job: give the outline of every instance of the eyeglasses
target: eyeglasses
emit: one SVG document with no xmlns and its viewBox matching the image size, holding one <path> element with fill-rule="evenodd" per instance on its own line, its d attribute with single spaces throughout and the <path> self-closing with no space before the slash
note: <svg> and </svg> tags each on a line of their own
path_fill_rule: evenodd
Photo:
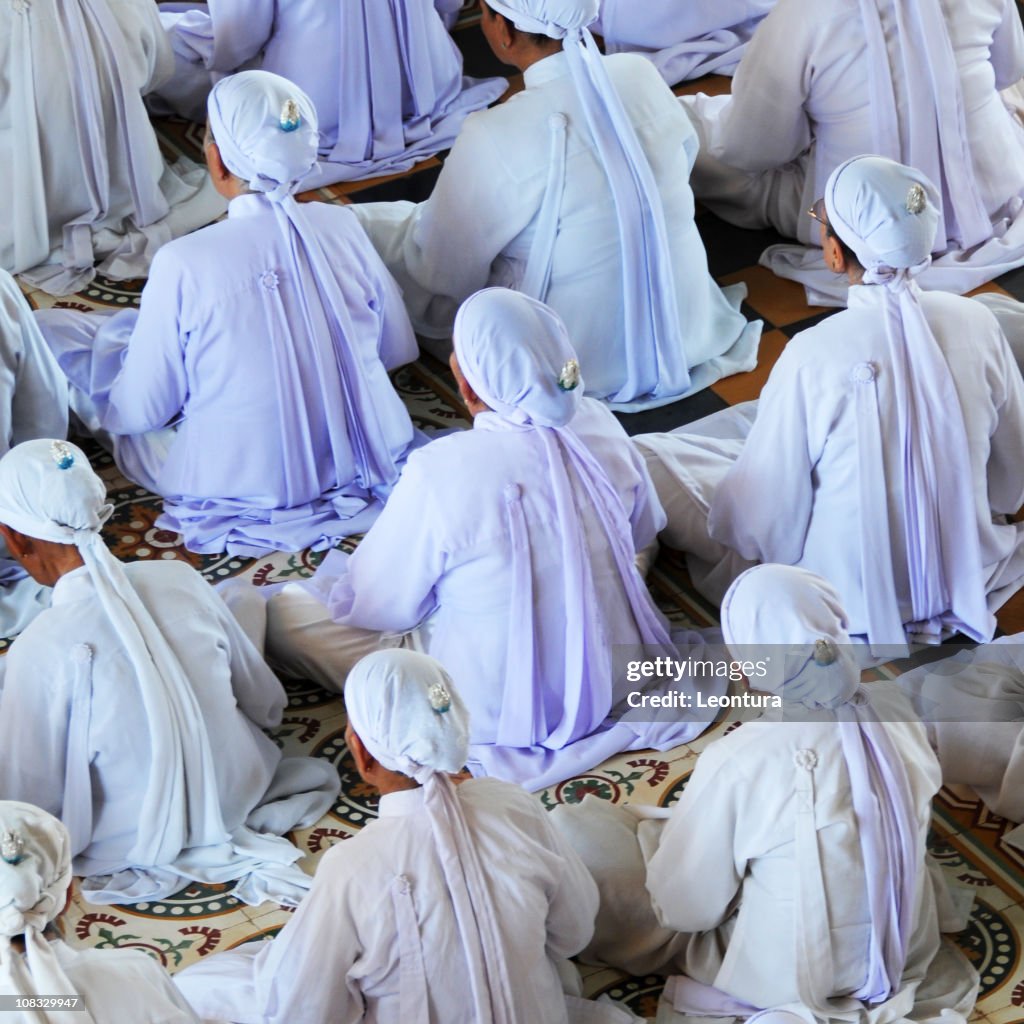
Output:
<svg viewBox="0 0 1024 1024">
<path fill-rule="evenodd" d="M 820 198 L 805 212 L 813 219 L 824 226 L 828 226 L 828 220 L 825 207 L 825 200 Z"/>
</svg>

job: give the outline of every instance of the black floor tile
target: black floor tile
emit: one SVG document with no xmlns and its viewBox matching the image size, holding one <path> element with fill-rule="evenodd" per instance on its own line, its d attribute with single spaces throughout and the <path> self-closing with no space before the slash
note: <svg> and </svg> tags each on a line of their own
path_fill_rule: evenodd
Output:
<svg viewBox="0 0 1024 1024">
<path fill-rule="evenodd" d="M 630 436 L 643 433 L 666 432 L 728 407 L 728 403 L 708 388 L 699 393 L 666 406 L 646 411 L 633 413 L 614 413 Z"/>
</svg>

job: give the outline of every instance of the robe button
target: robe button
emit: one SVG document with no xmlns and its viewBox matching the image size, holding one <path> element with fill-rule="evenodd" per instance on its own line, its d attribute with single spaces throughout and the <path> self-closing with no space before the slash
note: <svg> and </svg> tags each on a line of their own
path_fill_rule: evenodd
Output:
<svg viewBox="0 0 1024 1024">
<path fill-rule="evenodd" d="M 813 772 L 818 763 L 818 755 L 813 749 L 802 749 L 795 752 L 793 760 L 797 767 L 809 772 Z"/>
<path fill-rule="evenodd" d="M 268 291 L 274 291 L 278 288 L 279 280 L 277 273 L 272 270 L 266 270 L 260 277 L 260 284 Z"/>
<path fill-rule="evenodd" d="M 851 371 L 850 378 L 854 383 L 869 383 L 875 380 L 876 376 L 876 372 L 873 364 L 866 362 L 855 365 Z"/>
<path fill-rule="evenodd" d="M 14 12 L 18 14 L 26 14 L 30 6 L 30 0 L 10 0 L 11 6 Z"/>
</svg>

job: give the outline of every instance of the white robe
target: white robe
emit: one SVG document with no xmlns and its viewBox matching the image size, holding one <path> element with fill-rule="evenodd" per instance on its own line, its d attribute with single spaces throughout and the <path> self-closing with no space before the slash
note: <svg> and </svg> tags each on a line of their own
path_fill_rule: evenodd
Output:
<svg viewBox="0 0 1024 1024">
<path fill-rule="evenodd" d="M 353 656 L 415 630 L 411 643 L 438 659 L 450 673 L 471 713 L 472 770 L 517 780 L 532 790 L 566 779 L 623 750 L 679 744 L 683 728 L 702 729 L 678 711 L 662 727 L 653 721 L 619 720 L 620 704 L 636 686 L 621 673 L 578 667 L 578 677 L 567 677 L 565 636 L 583 619 L 582 629 L 625 651 L 643 643 L 626 589 L 595 512 L 580 498 L 580 511 L 587 534 L 595 601 L 585 607 L 565 607 L 565 574 L 553 530 L 555 498 L 544 470 L 544 451 L 534 433 L 501 428 L 499 418 L 488 412 L 476 417 L 474 429 L 435 440 L 411 456 L 383 513 L 338 574 L 328 563 L 309 588 L 324 603 L 318 623 L 292 611 L 292 595 L 286 591 L 269 600 L 267 625 L 268 655 L 289 670 L 314 671 L 316 681 L 340 690 Z M 642 461 L 612 414 L 597 401 L 584 399 L 571 427 L 605 470 L 623 505 L 636 551 L 647 547 L 665 521 Z M 533 604 L 532 671 L 509 657 L 511 618 L 525 586 L 515 572 L 524 555 L 516 552 L 506 495 L 509 487 L 521 488 L 521 505 L 529 541 L 528 591 Z M 536 721 L 510 726 L 506 693 L 527 693 L 536 708 Z M 282 623 L 293 626 L 299 635 L 291 642 Z M 313 597 L 300 592 L 299 604 L 312 603 Z M 514 732 L 518 741 L 498 740 Z"/>
<path fill-rule="evenodd" d="M 119 52 L 111 56 L 131 109 L 129 120 L 120 106 L 112 74 L 102 70 L 87 79 L 69 50 L 66 32 L 77 32 L 74 21 L 65 22 L 79 1 L 65 5 L 66 0 L 20 0 L 0 5 L 0 162 L 7 201 L 0 222 L 0 267 L 16 274 L 32 270 L 31 281 L 57 296 L 81 289 L 93 278 L 92 260 L 72 258 L 64 226 L 84 217 L 90 225 L 72 246 L 80 257 L 106 258 L 99 268 L 107 276 L 120 279 L 144 276 L 158 246 L 215 218 L 225 209 L 202 169 L 184 161 L 172 168 L 166 165 L 143 108 L 142 96 L 173 71 L 173 55 L 152 0 L 91 0 L 108 9 L 114 31 L 122 34 Z M 80 122 L 70 95 L 87 93 L 96 90 L 106 124 L 105 134 L 97 139 L 94 126 Z M 87 16 L 87 38 L 76 38 L 76 44 L 102 67 L 109 56 Z M 143 192 L 149 199 L 145 223 L 138 218 L 132 196 Z M 120 131 L 135 126 L 141 133 L 125 141 Z M 83 264 L 65 270 L 60 261 Z"/>
<path fill-rule="evenodd" d="M 669 434 L 641 435 L 634 440 L 660 468 L 653 475 L 670 521 L 665 539 L 692 552 L 693 580 L 710 600 L 720 601 L 732 579 L 752 561 L 797 565 L 824 576 L 837 588 L 848 614 L 850 635 L 865 635 L 874 580 L 861 576 L 862 517 L 885 516 L 891 537 L 898 605 L 905 624 L 912 622 L 902 517 L 902 477 L 888 344 L 876 285 L 850 287 L 848 309 L 797 335 L 787 345 L 765 385 L 751 426 L 751 406 L 729 409 Z M 996 610 L 1024 583 L 1024 526 L 1006 520 L 1024 505 L 1024 477 L 1019 468 L 1024 445 L 1024 383 L 996 320 L 975 301 L 931 291 L 920 296 L 925 315 L 952 372 L 970 444 L 973 475 L 962 484 L 974 494 L 989 609 Z M 885 474 L 871 484 L 872 505 L 858 501 L 858 413 L 852 371 L 863 362 L 876 367 Z"/>
<path fill-rule="evenodd" d="M 59 939 L 52 939 L 51 944 L 60 966 L 71 984 L 73 992 L 62 993 L 42 992 L 41 996 L 78 995 L 97 1024 L 199 1024 L 198 1018 L 159 963 L 141 950 L 123 949 L 75 949 Z M 14 1013 L 8 1008 L 3 1017 L 10 1024 L 36 1024 L 39 1018 L 36 1012 Z M 54 1014 L 73 1021 L 73 1014 Z M 8 995 L 1 984 L 0 995 Z"/>
<path fill-rule="evenodd" d="M 754 34 L 734 79 L 731 96 L 681 98 L 700 136 L 701 150 L 691 180 L 698 199 L 729 222 L 750 228 L 770 226 L 812 250 L 788 246 L 768 250 L 762 260 L 777 273 L 809 285 L 809 301 L 841 304 L 847 285 L 824 268 L 817 224 L 805 213 L 822 194 L 830 172 L 850 157 L 874 152 L 865 37 L 858 5 L 848 0 L 779 0 Z M 964 292 L 1024 263 L 1024 222 L 1020 216 L 1024 194 L 1024 126 L 998 93 L 1024 76 L 1024 34 L 1015 0 L 942 0 L 963 91 L 970 160 L 986 208 L 993 221 L 995 237 L 967 255 L 957 252 L 940 259 L 918 279 L 922 287 Z M 938 240 L 938 253 L 946 250 L 946 240 Z"/>
<path fill-rule="evenodd" d="M 321 861 L 310 895 L 277 938 L 213 956 L 179 973 L 174 980 L 202 1017 L 253 1024 L 478 1024 L 469 1009 L 462 947 L 420 789 L 393 792 L 380 798 L 380 817 L 353 838 L 332 848 Z M 584 866 L 552 826 L 539 803 L 516 786 L 495 780 L 472 780 L 456 790 L 481 862 L 489 867 L 496 917 L 504 926 L 504 960 L 515 1002 L 510 1018 L 528 1024 L 630 1020 L 611 1006 L 574 999 L 570 1018 L 557 963 L 574 954 L 590 940 L 598 895 Z M 402 1013 L 401 972 L 410 968 L 417 945 L 421 951 L 430 1005 Z M 403 933 L 392 897 L 397 880 L 404 876 L 411 885 L 417 927 L 413 934 Z"/>
<path fill-rule="evenodd" d="M 162 630 L 189 677 L 209 731 L 216 768 L 215 786 L 227 835 L 196 836 L 172 865 L 137 866 L 126 859 L 136 840 L 139 806 L 153 764 L 144 706 L 122 644 L 99 605 L 87 570 L 83 567 L 63 575 L 54 588 L 52 606 L 37 617 L 11 647 L 0 705 L 0 790 L 5 797 L 34 804 L 62 819 L 71 833 L 75 875 L 89 876 L 84 892 L 96 902 L 131 902 L 168 896 L 192 879 L 214 884 L 244 878 L 234 894 L 248 903 L 273 895 L 294 900 L 306 877 L 291 866 L 302 854 L 281 836 L 293 827 L 312 823 L 327 809 L 337 792 L 338 780 L 330 764 L 306 758 L 282 759 L 279 747 L 262 731 L 279 725 L 286 702 L 285 692 L 211 587 L 192 568 L 180 562 L 132 563 L 124 567 L 135 591 Z M 247 825 L 265 837 L 242 830 Z"/>
<path fill-rule="evenodd" d="M 819 756 L 814 774 L 814 816 L 827 902 L 814 911 L 828 917 L 835 977 L 834 997 L 858 989 L 868 968 L 864 864 L 837 722 L 764 720 L 747 724 L 707 746 L 668 820 L 645 820 L 644 808 L 595 807 L 595 800 L 555 809 L 554 818 L 594 873 L 603 897 L 594 942 L 582 957 L 639 972 L 678 972 L 753 1008 L 798 1007 L 796 894 L 799 881 L 795 754 L 809 748 Z M 906 766 L 918 824 L 914 841 L 921 865 L 909 953 L 898 995 L 877 1007 L 834 1013 L 831 1022 L 936 1021 L 964 1024 L 974 1002 L 979 979 L 962 954 L 941 942 L 939 910 L 950 905 L 927 866 L 925 843 L 931 817 L 931 801 L 940 786 L 940 772 L 924 730 L 895 693 L 882 696 L 879 714 Z M 665 1000 L 683 1012 L 696 1010 L 670 981 Z M 605 848 L 600 837 L 605 832 L 614 838 Z M 658 1021 L 680 1019 L 667 1012 Z"/>
<path fill-rule="evenodd" d="M 68 427 L 68 388 L 63 375 L 41 336 L 31 309 L 14 280 L 0 269 L 0 456 L 21 442 L 41 438 L 65 439 Z M 8 637 L 18 633 L 50 602 L 50 589 L 38 584 L 10 557 L 5 543 L 0 538 L 0 635 Z"/>
<path fill-rule="evenodd" d="M 352 207 L 403 289 L 412 320 L 419 333 L 436 338 L 448 337 L 458 304 L 488 284 L 520 289 L 534 242 L 552 157 L 551 118 L 558 112 L 568 117 L 565 181 L 551 263 L 551 283 L 545 295 L 538 296 L 560 314 L 577 349 L 588 396 L 607 397 L 628 386 L 629 395 L 618 399 L 625 409 L 661 404 L 706 387 L 729 374 L 754 367 L 761 325 L 747 322 L 738 309 L 743 290 L 720 290 L 708 274 L 706 252 L 694 222 L 694 200 L 688 181 L 698 142 L 670 91 L 646 59 L 626 54 L 606 58 L 606 66 L 651 165 L 664 204 L 689 381 L 687 385 L 676 367 L 662 369 L 659 381 L 631 379 L 623 343 L 624 307 L 619 233 L 608 180 L 596 151 L 563 53 L 533 63 L 524 74 L 526 89 L 501 105 L 468 117 L 429 199 L 421 203 L 370 203 Z"/>
</svg>

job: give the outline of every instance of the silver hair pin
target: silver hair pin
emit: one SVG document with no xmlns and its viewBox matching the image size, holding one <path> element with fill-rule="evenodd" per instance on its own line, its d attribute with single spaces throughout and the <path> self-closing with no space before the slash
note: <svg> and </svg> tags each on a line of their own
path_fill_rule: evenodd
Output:
<svg viewBox="0 0 1024 1024">
<path fill-rule="evenodd" d="M 927 198 L 924 188 L 919 183 L 913 183 L 909 189 L 906 200 L 906 210 L 911 214 L 916 215 L 921 213 L 925 209 Z"/>
<path fill-rule="evenodd" d="M 0 857 L 6 864 L 17 865 L 24 859 L 24 840 L 17 831 L 5 830 L 0 838 Z"/>
<path fill-rule="evenodd" d="M 429 703 L 431 707 L 436 713 L 443 714 L 448 712 L 451 707 L 451 695 L 445 686 L 440 683 L 435 683 L 430 686 L 427 693 Z"/>
<path fill-rule="evenodd" d="M 580 382 L 580 370 L 578 360 L 572 359 L 564 363 L 557 381 L 559 388 L 563 391 L 568 392 L 577 388 Z"/>
<path fill-rule="evenodd" d="M 71 447 L 65 442 L 56 440 L 51 443 L 50 449 L 51 457 L 60 470 L 66 470 L 71 468 L 75 464 L 75 459 Z"/>
<path fill-rule="evenodd" d="M 286 132 L 292 132 L 298 129 L 302 123 L 301 113 L 298 104 L 295 99 L 289 98 L 283 105 L 281 110 L 279 124 L 281 131 Z"/>
<path fill-rule="evenodd" d="M 834 644 L 826 638 L 815 640 L 815 647 L 813 657 L 816 665 L 824 667 L 834 664 L 837 659 L 837 653 Z"/>
</svg>

